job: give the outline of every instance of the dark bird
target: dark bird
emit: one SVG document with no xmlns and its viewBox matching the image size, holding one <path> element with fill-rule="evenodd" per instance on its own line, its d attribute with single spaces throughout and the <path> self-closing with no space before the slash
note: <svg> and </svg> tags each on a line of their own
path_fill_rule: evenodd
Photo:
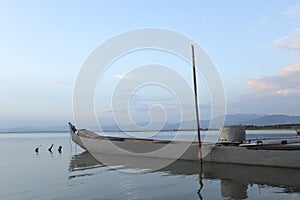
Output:
<svg viewBox="0 0 300 200">
<path fill-rule="evenodd" d="M 40 152 L 39 151 L 39 147 L 41 147 L 41 145 L 39 145 L 35 150 L 36 153 Z"/>
<path fill-rule="evenodd" d="M 53 143 L 48 149 L 48 151 L 52 153 L 52 149 L 54 145 Z"/>
<path fill-rule="evenodd" d="M 62 153 L 62 146 L 59 146 L 58 148 L 58 152 L 61 153 Z"/>
</svg>

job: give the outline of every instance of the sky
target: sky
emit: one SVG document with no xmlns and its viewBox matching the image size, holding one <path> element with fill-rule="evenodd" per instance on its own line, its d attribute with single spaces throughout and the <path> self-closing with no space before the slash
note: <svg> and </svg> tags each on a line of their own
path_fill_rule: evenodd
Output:
<svg viewBox="0 0 300 200">
<path fill-rule="evenodd" d="M 218 70 L 223 82 L 227 100 L 226 114 L 244 113 L 300 115 L 300 1 L 260 1 L 256 0 L 246 1 L 160 1 L 156 0 L 148 1 L 33 1 L 11 1 L 1 0 L 0 5 L 0 106 L 0 128 L 6 128 L 20 126 L 37 126 L 60 125 L 73 120 L 73 92 L 77 77 L 84 62 L 97 47 L 112 37 L 130 30 L 152 27 L 172 30 L 189 37 L 204 49 Z M 112 123 L 111 91 L 121 78 L 128 78 L 123 74 L 134 70 L 133 66 L 151 63 L 161 63 L 170 65 L 185 78 L 187 83 L 191 85 L 191 71 L 187 68 L 188 64 L 173 56 L 162 52 L 142 51 L 135 54 L 122 57 L 110 67 L 105 76 L 99 83 L 95 97 L 95 108 L 101 122 L 108 124 Z M 165 111 L 171 112 L 167 120 L 174 122 L 180 119 L 176 114 L 180 106 L 175 95 L 159 86 L 152 85 L 148 87 L 142 87 L 131 96 L 129 104 L 131 115 L 134 121 L 142 122 L 152 117 L 148 112 L 153 112 L 154 121 L 162 120 Z M 203 119 L 209 117 L 210 105 L 209 92 L 199 79 L 200 111 Z M 194 105 L 188 105 L 191 111 Z M 168 106 L 167 103 L 178 106 Z"/>
</svg>

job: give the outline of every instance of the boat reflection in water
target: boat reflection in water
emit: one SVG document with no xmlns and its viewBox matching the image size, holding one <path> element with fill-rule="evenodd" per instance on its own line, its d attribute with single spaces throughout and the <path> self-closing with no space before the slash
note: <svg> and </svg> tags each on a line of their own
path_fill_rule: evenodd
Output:
<svg viewBox="0 0 300 200">
<path fill-rule="evenodd" d="M 200 172 L 199 162 L 178 160 L 168 166 L 157 171 L 151 172 L 146 167 L 147 163 L 152 162 L 152 164 L 156 162 L 160 162 L 160 159 L 155 158 L 135 157 L 126 156 L 108 155 L 110 159 L 116 161 L 111 166 L 107 166 L 100 162 L 92 155 L 88 151 L 72 156 L 69 168 L 70 174 L 69 179 L 85 176 L 93 176 L 94 174 L 89 172 L 89 169 L 108 167 L 124 171 L 131 171 L 142 173 L 153 173 L 162 172 L 172 176 L 182 176 L 194 175 L 199 176 L 199 184 L 197 187 L 201 189 L 201 184 L 204 183 L 204 189 L 208 183 L 209 184 L 211 180 L 220 181 L 220 194 L 223 198 L 240 199 L 244 199 L 248 197 L 248 187 L 255 184 L 259 187 L 272 187 L 281 188 L 284 193 L 300 193 L 300 169 L 264 167 L 244 165 L 213 163 L 208 163 L 204 162 L 203 165 L 202 172 Z M 201 200 L 201 191 L 199 191 L 199 197 Z M 132 163 L 136 163 L 133 166 Z M 80 173 L 74 173 L 76 172 L 82 172 Z"/>
</svg>

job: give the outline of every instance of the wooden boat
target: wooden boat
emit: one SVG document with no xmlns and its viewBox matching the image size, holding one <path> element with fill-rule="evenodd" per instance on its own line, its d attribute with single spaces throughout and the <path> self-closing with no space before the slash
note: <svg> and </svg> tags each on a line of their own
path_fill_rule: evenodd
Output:
<svg viewBox="0 0 300 200">
<path fill-rule="evenodd" d="M 84 129 L 76 130 L 75 126 L 69 123 L 71 137 L 74 142 L 94 155 L 123 155 L 137 157 L 137 156 L 145 158 L 147 157 L 167 159 L 172 159 L 169 164 L 178 159 L 196 161 L 217 162 L 222 163 L 241 164 L 267 166 L 296 168 L 300 168 L 300 134 L 297 130 L 297 135 L 292 139 L 288 138 L 277 141 L 271 140 L 246 141 L 245 132 L 244 128 L 240 126 L 225 127 L 221 128 L 220 141 L 216 143 L 204 143 L 201 141 L 197 95 L 196 66 L 194 52 L 194 46 L 192 45 L 193 80 L 194 84 L 195 106 L 196 119 L 198 134 L 198 142 L 193 142 L 177 140 L 173 141 L 145 139 L 114 137 L 101 136 L 93 132 Z M 147 160 L 144 162 L 138 162 L 137 165 L 143 165 L 148 166 L 153 163 Z M 159 168 L 166 164 L 162 159 L 162 165 L 152 166 L 154 168 Z M 104 159 L 103 156 L 99 159 Z"/>
<path fill-rule="evenodd" d="M 293 138 L 281 139 L 278 141 L 271 140 L 255 141 L 245 141 L 245 132 L 242 126 L 233 126 L 231 127 L 225 127 L 221 129 L 220 142 L 216 143 L 202 143 L 201 150 L 204 162 L 212 162 L 238 164 L 265 166 L 281 167 L 296 168 L 300 168 L 300 139 L 297 135 Z M 76 130 L 75 126 L 69 123 L 70 132 L 72 140 L 81 147 L 94 155 L 122 155 L 138 157 L 147 157 L 169 159 L 178 159 L 195 161 L 199 161 L 200 157 L 199 150 L 199 146 L 197 142 L 177 141 L 142 139 L 115 137 L 109 137 L 101 136 L 93 132 L 84 129 Z M 147 165 L 147 162 L 142 163 Z"/>
</svg>

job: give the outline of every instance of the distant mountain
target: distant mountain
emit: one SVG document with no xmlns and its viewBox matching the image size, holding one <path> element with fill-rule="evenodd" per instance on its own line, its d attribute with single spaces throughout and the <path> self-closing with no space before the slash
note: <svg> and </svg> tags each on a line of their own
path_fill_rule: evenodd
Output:
<svg viewBox="0 0 300 200">
<path fill-rule="evenodd" d="M 229 115 L 226 115 L 225 120 L 225 125 L 236 125 L 243 124 L 252 120 L 254 120 L 258 118 L 262 117 L 265 115 L 253 114 L 233 114 Z"/>
<path fill-rule="evenodd" d="M 251 114 L 235 114 L 231 115 L 226 115 L 225 118 L 225 125 L 248 125 L 249 120 L 250 121 L 264 116 L 265 115 Z M 166 123 L 162 129 L 163 130 L 167 130 L 188 129 L 196 129 L 196 123 L 195 119 L 190 121 L 184 121 L 181 123 Z M 216 125 L 222 124 L 223 120 L 224 117 L 220 117 L 212 120 L 201 120 L 200 123 L 200 127 L 204 129 L 209 128 L 209 126 L 211 122 L 211 126 L 210 128 L 220 128 Z M 146 123 L 144 123 L 138 124 L 142 127 L 146 128 L 142 128 L 139 130 L 159 130 L 160 128 L 160 123 L 156 122 L 153 122 L 152 126 L 150 127 L 145 127 Z M 111 125 L 109 126 L 103 126 L 102 129 L 106 131 L 118 131 L 121 129 L 116 125 Z M 136 128 L 129 128 L 132 126 L 127 126 L 123 125 L 122 127 L 126 130 L 136 130 Z"/>
<path fill-rule="evenodd" d="M 269 125 L 290 124 L 300 124 L 300 116 L 278 115 L 269 115 L 249 114 L 230 114 L 225 116 L 225 119 L 224 125 L 228 126 L 233 125 L 246 125 L 263 126 Z M 214 127 L 215 124 L 220 125 L 224 117 L 220 117 L 215 119 L 209 120 L 201 120 L 200 124 L 201 128 L 205 128 L 203 129 L 209 128 L 209 124 L 211 123 L 212 124 L 210 128 L 220 128 L 218 127 Z M 193 121 L 185 121 L 181 123 L 181 128 L 184 129 L 196 129 L 196 123 L 193 119 Z M 178 124 L 173 124 L 173 128 L 172 125 L 168 125 L 169 129 L 170 130 L 174 129 L 180 125 Z"/>
<path fill-rule="evenodd" d="M 201 120 L 200 123 L 200 127 L 204 129 L 209 128 L 209 125 L 211 125 L 210 128 L 219 128 L 218 126 L 224 123 L 224 125 L 242 125 L 247 123 L 247 122 L 261 117 L 265 115 L 253 114 L 230 114 L 225 116 L 216 118 L 211 120 Z M 196 129 L 196 121 L 194 120 L 190 121 L 185 121 L 181 123 L 181 128 L 184 129 Z M 179 124 L 176 125 L 179 126 Z"/>
<path fill-rule="evenodd" d="M 262 126 L 271 125 L 296 124 L 300 124 L 300 116 L 278 115 L 269 115 L 247 114 L 230 114 L 225 116 L 225 121 L 224 125 L 247 125 Z M 0 129 L 0 132 L 68 132 L 68 125 L 60 125 L 62 126 L 42 127 L 20 127 L 5 129 Z M 177 123 L 166 123 L 162 129 L 163 130 L 169 130 L 188 129 L 196 129 L 196 120 L 190 121 L 183 121 L 181 124 Z M 161 123 L 157 122 L 153 122 L 149 128 L 147 123 L 143 123 L 139 124 L 140 128 L 138 127 L 134 127 L 130 125 L 122 125 L 122 128 L 129 131 L 144 130 L 157 130 L 161 129 Z M 215 124 L 220 124 L 220 123 L 224 117 L 220 117 L 215 119 L 209 120 L 201 120 L 200 125 L 201 128 L 209 128 L 209 124 L 212 124 L 211 128 L 220 128 L 218 127 L 214 127 Z M 110 125 L 105 125 L 100 128 L 105 131 L 119 131 L 121 130 L 119 126 L 115 124 Z M 89 128 L 87 127 L 77 127 L 80 128 Z"/>
<path fill-rule="evenodd" d="M 100 128 L 104 131 L 110 131 L 117 132 L 121 131 L 120 127 L 116 125 L 110 125 L 108 126 L 103 126 Z"/>
<path fill-rule="evenodd" d="M 130 125 L 124 125 L 120 126 L 116 125 L 102 126 L 102 130 L 107 131 L 121 131 L 121 127 L 124 130 L 132 131 L 149 130 L 161 130 L 159 129 L 166 130 L 171 130 L 178 129 L 179 125 L 179 123 L 172 124 L 170 123 L 165 123 L 162 129 L 161 127 L 161 123 L 159 122 L 152 122 L 151 126 L 147 126 L 150 124 L 146 123 L 142 123 L 138 124 L 139 127 L 134 126 Z"/>
<path fill-rule="evenodd" d="M 280 115 L 266 115 L 261 117 L 247 121 L 241 124 L 244 125 L 248 125 L 263 126 L 270 125 L 287 124 L 300 124 L 300 116 L 296 116 Z"/>
<path fill-rule="evenodd" d="M 65 126 L 60 126 L 42 127 L 35 127 L 31 126 L 23 127 L 17 127 L 2 129 L 0 129 L 0 132 L 4 132 L 9 133 L 18 132 L 23 133 L 21 132 L 27 133 L 32 132 L 36 133 L 34 132 L 66 132 L 68 131 L 68 127 L 67 125 Z"/>
<path fill-rule="evenodd" d="M 226 115 L 225 117 L 225 121 L 224 125 L 248 125 L 261 126 L 272 125 L 291 124 L 300 124 L 300 116 L 279 115 L 267 115 L 249 114 L 235 114 L 231 115 Z M 219 119 L 215 119 L 213 120 L 217 120 Z"/>
</svg>

